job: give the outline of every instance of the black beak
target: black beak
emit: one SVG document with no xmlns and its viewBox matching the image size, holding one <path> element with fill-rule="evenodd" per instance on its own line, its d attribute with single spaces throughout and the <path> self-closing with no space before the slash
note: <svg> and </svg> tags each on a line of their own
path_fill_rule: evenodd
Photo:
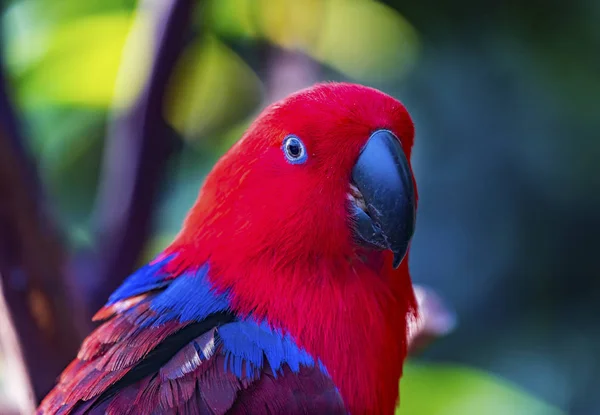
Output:
<svg viewBox="0 0 600 415">
<path fill-rule="evenodd" d="M 361 243 L 372 248 L 389 249 L 394 253 L 394 268 L 398 267 L 406 254 L 415 226 L 415 194 L 411 172 L 408 162 L 397 137 L 388 130 L 378 130 L 372 134 L 362 151 L 352 171 L 353 191 L 351 195 L 355 225 L 355 235 Z"/>
</svg>

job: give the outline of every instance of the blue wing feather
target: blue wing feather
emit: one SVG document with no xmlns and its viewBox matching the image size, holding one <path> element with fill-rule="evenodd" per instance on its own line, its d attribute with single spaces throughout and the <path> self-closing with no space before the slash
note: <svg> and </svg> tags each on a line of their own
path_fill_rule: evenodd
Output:
<svg viewBox="0 0 600 415">
<path fill-rule="evenodd" d="M 128 277 L 119 288 L 117 288 L 109 298 L 107 305 L 111 305 L 123 300 L 166 287 L 172 282 L 173 276 L 165 270 L 165 266 L 176 256 L 174 255 L 166 256 L 160 255 L 148 264 L 142 267 Z"/>
<path fill-rule="evenodd" d="M 166 321 L 174 320 L 183 321 L 201 321 L 211 314 L 229 310 L 228 294 L 217 294 L 210 284 L 207 277 L 208 271 L 208 266 L 204 265 L 194 272 L 185 273 L 177 278 L 158 296 L 151 303 L 151 309 L 161 316 L 155 323 L 160 325 Z"/>
<path fill-rule="evenodd" d="M 291 337 L 278 330 L 271 329 L 266 322 L 257 322 L 252 319 L 244 321 L 230 323 L 221 327 L 219 333 L 227 357 L 231 356 L 230 362 L 244 361 L 250 364 L 246 366 L 247 370 L 251 368 L 258 370 L 262 369 L 265 357 L 276 377 L 284 364 L 288 365 L 293 372 L 298 372 L 301 365 L 308 366 L 314 366 L 314 359 L 304 350 L 298 347 Z M 236 375 L 241 377 L 240 364 L 229 367 Z"/>
</svg>

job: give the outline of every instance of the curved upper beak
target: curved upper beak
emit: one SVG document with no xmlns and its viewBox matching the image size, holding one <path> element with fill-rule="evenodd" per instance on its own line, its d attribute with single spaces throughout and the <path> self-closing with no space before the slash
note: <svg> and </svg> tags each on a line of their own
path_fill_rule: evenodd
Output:
<svg viewBox="0 0 600 415">
<path fill-rule="evenodd" d="M 411 169 L 397 137 L 388 130 L 378 130 L 373 133 L 362 150 L 352 172 L 352 180 L 350 196 L 355 224 L 354 233 L 360 243 L 377 249 L 390 249 L 394 254 L 394 268 L 398 267 L 405 256 L 415 228 L 415 193 Z"/>
</svg>

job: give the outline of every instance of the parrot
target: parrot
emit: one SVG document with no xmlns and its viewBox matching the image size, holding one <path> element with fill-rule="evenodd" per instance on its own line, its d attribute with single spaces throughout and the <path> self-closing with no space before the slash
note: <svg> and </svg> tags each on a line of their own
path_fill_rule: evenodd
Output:
<svg viewBox="0 0 600 415">
<path fill-rule="evenodd" d="M 76 358 L 65 368 L 54 387 L 38 406 L 36 414 L 194 414 L 393 414 L 399 401 L 399 383 L 407 353 L 411 324 L 419 314 L 408 266 L 408 253 L 416 224 L 417 188 L 410 160 L 416 128 L 404 104 L 378 89 L 347 82 L 321 82 L 294 93 L 264 108 L 232 147 L 216 163 L 199 189 L 199 194 L 170 245 L 126 278 L 92 319 L 100 324 L 83 342 Z"/>
</svg>

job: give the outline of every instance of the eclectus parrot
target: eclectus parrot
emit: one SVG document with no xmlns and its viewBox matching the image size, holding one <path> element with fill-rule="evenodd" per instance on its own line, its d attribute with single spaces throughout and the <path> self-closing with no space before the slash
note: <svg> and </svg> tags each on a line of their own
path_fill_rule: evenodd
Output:
<svg viewBox="0 0 600 415">
<path fill-rule="evenodd" d="M 417 316 L 417 306 L 406 259 L 415 224 L 417 192 L 409 159 L 415 131 L 410 116 L 399 101 L 377 90 L 349 83 L 322 83 L 296 93 L 265 108 L 238 142 L 215 164 L 175 240 L 151 262 L 128 277 L 93 319 L 103 323 L 85 340 L 76 359 L 62 372 L 58 384 L 40 404 L 37 414 L 393 414 L 399 397 L 398 383 L 402 373 L 411 323 Z"/>
</svg>

